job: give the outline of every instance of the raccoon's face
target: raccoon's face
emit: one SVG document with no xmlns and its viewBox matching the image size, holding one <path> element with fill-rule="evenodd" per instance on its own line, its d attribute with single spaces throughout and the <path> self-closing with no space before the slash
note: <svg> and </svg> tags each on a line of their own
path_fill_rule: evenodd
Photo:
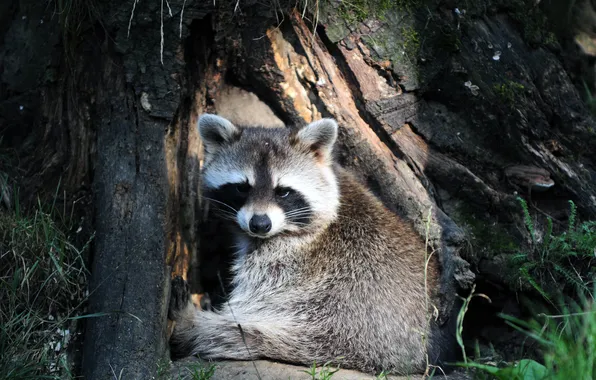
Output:
<svg viewBox="0 0 596 380">
<path fill-rule="evenodd" d="M 224 218 L 234 221 L 246 235 L 258 238 L 269 238 L 285 232 L 297 233 L 311 231 L 331 222 L 336 216 L 339 203 L 339 193 L 337 181 L 332 168 L 332 150 L 337 137 L 337 123 L 331 119 L 322 119 L 293 132 L 288 128 L 237 127 L 227 120 L 216 115 L 204 114 L 199 119 L 198 126 L 205 150 L 205 157 L 202 175 L 203 194 Z"/>
</svg>

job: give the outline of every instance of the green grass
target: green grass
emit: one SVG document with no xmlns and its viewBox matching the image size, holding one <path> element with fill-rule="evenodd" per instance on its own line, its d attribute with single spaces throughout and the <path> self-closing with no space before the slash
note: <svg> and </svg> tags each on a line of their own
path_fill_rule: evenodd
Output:
<svg viewBox="0 0 596 380">
<path fill-rule="evenodd" d="M 501 316 L 513 327 L 520 330 L 537 341 L 541 346 L 544 352 L 543 359 L 546 373 L 550 379 L 593 379 L 596 375 L 596 303 L 591 299 L 584 298 L 580 303 L 570 302 L 572 306 L 565 306 L 562 314 L 556 315 L 538 314 L 535 320 L 528 322 L 522 321 L 505 315 Z"/>
<path fill-rule="evenodd" d="M 201 362 L 201 361 L 178 367 L 176 375 L 171 373 L 171 361 L 168 359 L 163 359 L 158 363 L 157 380 L 179 380 L 183 379 L 188 380 L 210 380 L 214 375 L 217 368 L 216 364 Z"/>
<path fill-rule="evenodd" d="M 546 229 L 541 240 L 535 227 L 527 205 L 524 199 L 517 197 L 523 213 L 525 227 L 529 236 L 531 243 L 528 248 L 519 250 L 511 259 L 511 270 L 518 270 L 520 280 L 534 288 L 545 300 L 554 305 L 554 298 L 563 293 L 589 294 L 593 297 L 591 290 L 596 276 L 596 269 L 591 263 L 596 257 L 596 221 L 589 221 L 577 223 L 577 211 L 574 203 L 569 201 L 570 207 L 568 224 L 566 228 L 558 233 L 553 232 L 553 221 L 548 217 Z"/>
<path fill-rule="evenodd" d="M 25 214 L 15 199 L 14 211 L 7 212 L 0 208 L 0 379 L 67 379 L 74 378 L 71 359 L 67 353 L 67 349 L 77 334 L 76 315 L 81 312 L 86 296 L 87 273 L 82 255 L 89 245 L 87 244 L 80 250 L 70 243 L 67 226 L 58 222 L 54 210 L 46 211 L 40 205 L 31 214 Z"/>
<path fill-rule="evenodd" d="M 522 358 L 516 362 L 495 364 L 481 363 L 467 357 L 462 337 L 463 321 L 472 297 L 476 295 L 473 288 L 469 297 L 465 298 L 457 320 L 457 339 L 463 353 L 464 361 L 456 364 L 462 367 L 474 369 L 478 378 L 489 378 L 521 380 L 540 379 L 562 380 L 567 379 L 593 379 L 596 375 L 596 303 L 594 299 L 596 273 L 591 262 L 596 256 L 596 222 L 592 221 L 578 223 L 576 205 L 570 201 L 569 219 L 566 227 L 557 233 L 553 232 L 553 221 L 548 217 L 546 229 L 541 235 L 537 230 L 527 204 L 522 198 L 518 198 L 522 211 L 525 228 L 531 242 L 529 248 L 519 250 L 518 254 L 514 256 L 513 263 L 519 271 L 519 280 L 524 281 L 552 305 L 549 309 L 559 310 L 556 315 L 540 312 L 534 312 L 534 317 L 527 322 L 507 315 L 501 315 L 508 325 L 521 332 L 539 344 L 539 357 L 529 358 Z M 572 294 L 574 301 L 563 294 Z"/>
<path fill-rule="evenodd" d="M 596 304 L 591 298 L 582 298 L 581 302 L 566 302 L 572 306 L 565 306 L 562 314 L 556 315 L 538 314 L 530 321 L 525 321 L 506 315 L 500 315 L 510 326 L 520 331 L 538 343 L 543 356 L 537 360 L 525 358 L 513 363 L 507 363 L 499 367 L 495 365 L 479 363 L 469 359 L 458 365 L 480 371 L 479 377 L 485 374 L 493 378 L 508 380 L 528 380 L 549 379 L 556 380 L 579 379 L 593 379 L 596 375 Z M 457 335 L 461 340 L 461 330 Z"/>
<path fill-rule="evenodd" d="M 216 366 L 212 364 L 209 365 L 199 364 L 187 367 L 190 373 L 190 379 L 195 380 L 208 380 L 212 378 L 215 372 Z"/>
<path fill-rule="evenodd" d="M 339 367 L 335 368 L 332 367 L 330 362 L 325 363 L 319 370 L 316 363 L 315 361 L 312 366 L 308 370 L 302 371 L 311 377 L 312 380 L 327 380 L 331 379 L 333 375 L 339 371 Z"/>
</svg>

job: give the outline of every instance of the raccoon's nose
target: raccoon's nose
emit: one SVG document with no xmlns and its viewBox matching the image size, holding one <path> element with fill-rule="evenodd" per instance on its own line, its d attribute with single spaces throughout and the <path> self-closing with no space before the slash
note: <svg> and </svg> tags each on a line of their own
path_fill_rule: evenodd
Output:
<svg viewBox="0 0 596 380">
<path fill-rule="evenodd" d="M 249 225 L 250 231 L 257 234 L 261 234 L 269 232 L 271 229 L 271 221 L 268 216 L 264 214 L 265 215 L 253 215 L 250 221 Z"/>
</svg>

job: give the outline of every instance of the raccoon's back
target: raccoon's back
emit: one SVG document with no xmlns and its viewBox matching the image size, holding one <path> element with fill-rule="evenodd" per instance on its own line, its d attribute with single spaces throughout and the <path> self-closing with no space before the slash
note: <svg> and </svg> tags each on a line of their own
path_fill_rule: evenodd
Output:
<svg viewBox="0 0 596 380">
<path fill-rule="evenodd" d="M 340 170 L 338 176 L 341 186 L 341 205 L 338 218 L 317 241 L 311 248 L 307 262 L 315 289 L 319 289 L 310 301 L 313 306 L 313 317 L 319 320 L 329 339 L 329 356 L 338 355 L 367 368 L 394 368 L 400 371 L 410 371 L 424 368 L 426 349 L 422 333 L 426 329 L 434 298 L 431 293 L 427 299 L 425 292 L 425 281 L 428 289 L 434 289 L 436 285 L 437 266 L 434 260 L 425 275 L 425 245 L 422 239 L 410 225 L 388 210 L 369 192 L 350 175 Z"/>
<path fill-rule="evenodd" d="M 337 219 L 318 240 L 317 248 L 313 250 L 313 258 L 315 262 L 321 261 L 331 265 L 335 263 L 340 271 L 343 267 L 347 272 L 360 271 L 391 274 L 412 280 L 416 279 L 416 285 L 423 285 L 426 248 L 425 243 L 410 223 L 388 209 L 352 175 L 343 169 L 335 168 L 340 186 L 340 206 Z M 438 261 L 431 260 L 426 274 L 427 286 L 434 286 L 438 270 Z M 361 267 L 353 265 L 358 263 L 370 265 Z"/>
</svg>

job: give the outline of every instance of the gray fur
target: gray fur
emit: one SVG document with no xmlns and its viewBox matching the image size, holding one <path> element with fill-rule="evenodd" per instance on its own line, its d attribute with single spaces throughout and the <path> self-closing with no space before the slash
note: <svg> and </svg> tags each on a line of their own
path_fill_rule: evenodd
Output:
<svg viewBox="0 0 596 380">
<path fill-rule="evenodd" d="M 387 370 L 400 374 L 424 372 L 427 362 L 427 347 L 431 346 L 433 355 L 443 347 L 432 346 L 441 339 L 432 321 L 439 269 L 436 259 L 430 260 L 427 272 L 428 299 L 425 294 L 425 245 L 420 236 L 405 222 L 389 211 L 365 188 L 348 173 L 334 164 L 329 155 L 337 135 L 337 123 L 325 119 L 295 132 L 284 129 L 244 128 L 238 139 L 219 149 L 207 161 L 202 175 L 212 177 L 207 183 L 215 184 L 217 175 L 232 172 L 231 179 L 245 175 L 249 182 L 259 180 L 254 176 L 263 154 L 268 154 L 267 167 L 274 177 L 283 177 L 284 173 L 299 173 L 301 189 L 314 207 L 313 223 L 302 228 L 285 229 L 266 239 L 251 238 L 239 227 L 233 237 L 237 250 L 233 271 L 233 289 L 225 306 L 213 312 L 196 310 L 190 302 L 178 310 L 171 310 L 176 325 L 171 341 L 172 349 L 187 354 L 197 354 L 206 359 L 248 359 L 265 358 L 309 365 L 335 360 L 344 368 L 353 368 L 368 372 Z M 246 346 L 241 335 L 238 324 L 242 327 Z M 312 151 L 313 141 L 317 151 Z"/>
<path fill-rule="evenodd" d="M 216 153 L 221 146 L 233 141 L 240 131 L 229 121 L 226 119 L 216 115 L 205 114 L 200 117 L 198 124 L 199 124 L 199 132 L 205 149 L 209 156 Z"/>
</svg>

